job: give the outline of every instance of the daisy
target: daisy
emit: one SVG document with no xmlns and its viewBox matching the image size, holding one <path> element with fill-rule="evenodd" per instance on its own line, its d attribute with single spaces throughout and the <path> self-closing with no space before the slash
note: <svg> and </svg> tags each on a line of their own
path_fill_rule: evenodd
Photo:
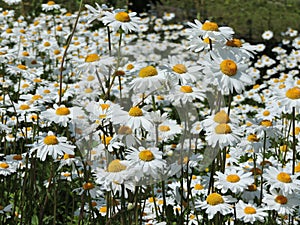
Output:
<svg viewBox="0 0 300 225">
<path fill-rule="evenodd" d="M 268 216 L 268 215 L 263 208 L 258 208 L 256 205 L 248 203 L 249 204 L 244 203 L 243 201 L 239 200 L 235 207 L 236 207 L 236 215 L 237 219 L 246 223 L 250 222 L 252 224 L 256 222 L 256 221 L 263 222 L 266 220 L 264 218 Z"/>
<path fill-rule="evenodd" d="M 194 20 L 195 24 L 190 22 L 186 23 L 192 28 L 188 30 L 190 32 L 192 36 L 197 36 L 203 38 L 201 39 L 209 38 L 213 40 L 218 40 L 231 39 L 231 37 L 234 33 L 233 29 L 229 27 L 219 27 L 217 23 L 209 21 L 204 21 L 206 22 L 202 23 L 198 20 L 196 19 Z"/>
<path fill-rule="evenodd" d="M 211 54 L 214 60 L 208 60 L 204 61 L 206 68 L 204 69 L 204 73 L 210 76 L 209 79 L 212 83 L 217 86 L 218 90 L 220 90 L 222 94 L 228 95 L 229 93 L 233 93 L 235 90 L 237 93 L 241 93 L 244 90 L 246 85 L 250 85 L 254 81 L 252 81 L 251 77 L 246 74 L 247 65 L 242 59 L 235 55 L 231 54 L 220 53 L 220 56 L 216 56 L 215 54 Z"/>
<path fill-rule="evenodd" d="M 137 106 L 134 106 L 130 108 L 128 112 L 123 110 L 119 108 L 115 108 L 112 112 L 112 120 L 113 124 L 117 124 L 124 125 L 129 127 L 133 130 L 135 130 L 139 128 L 143 128 L 147 131 L 151 131 L 153 129 L 153 125 L 151 121 L 146 117 L 144 116 L 145 112 Z"/>
<path fill-rule="evenodd" d="M 296 192 L 300 190 L 300 180 L 297 179 L 297 175 L 290 175 L 292 174 L 286 172 L 282 169 L 278 169 L 274 167 L 269 167 L 266 171 L 266 176 L 265 174 L 264 179 L 266 179 L 266 184 L 271 186 L 270 187 L 270 191 L 277 189 L 281 190 L 283 194 L 291 194 Z"/>
<path fill-rule="evenodd" d="M 212 219 L 215 215 L 215 214 L 219 213 L 223 215 L 225 215 L 229 214 L 233 212 L 233 208 L 231 204 L 228 204 L 235 201 L 235 199 L 230 196 L 223 196 L 217 193 L 212 193 L 207 196 L 205 201 L 201 202 L 201 201 L 196 202 L 196 208 L 200 208 L 203 209 L 208 216 L 208 219 Z"/>
<path fill-rule="evenodd" d="M 76 146 L 68 144 L 67 142 L 67 138 L 65 137 L 58 137 L 53 134 L 53 132 L 49 131 L 47 135 L 45 137 L 41 137 L 39 141 L 37 143 L 30 145 L 32 147 L 30 151 L 30 155 L 34 155 L 36 151 L 37 156 L 41 161 L 45 161 L 47 156 L 47 155 L 51 155 L 54 160 L 56 160 L 58 156 L 62 156 L 65 154 L 75 155 L 73 149 L 77 147 Z"/>
<path fill-rule="evenodd" d="M 283 110 L 283 112 L 287 113 L 291 113 L 294 106 L 296 112 L 300 112 L 300 87 L 296 86 L 293 87 L 287 87 L 283 89 L 275 89 L 274 92 L 274 100 L 280 102 L 280 106 Z"/>
<path fill-rule="evenodd" d="M 57 4 L 53 1 L 48 1 L 47 4 L 42 4 L 42 11 L 49 12 L 47 11 L 57 10 L 61 8 L 60 5 Z"/>
<path fill-rule="evenodd" d="M 147 66 L 140 69 L 137 77 L 131 81 L 130 85 L 130 89 L 131 89 L 136 93 L 144 93 L 147 91 L 151 92 L 157 90 L 162 87 L 165 83 L 165 80 L 164 71 L 156 68 L 157 67 L 151 66 Z"/>
<path fill-rule="evenodd" d="M 193 86 L 193 87 L 189 85 L 180 85 L 182 86 L 177 85 L 170 90 L 170 94 L 167 97 L 167 99 L 175 105 L 179 105 L 193 102 L 195 99 L 204 100 L 204 96 L 205 96 L 200 89 L 197 88 Z"/>
<path fill-rule="evenodd" d="M 103 15 L 104 10 L 112 10 L 108 8 L 107 5 L 103 4 L 100 6 L 99 4 L 95 3 L 96 4 L 96 8 L 95 8 L 90 5 L 86 4 L 85 7 L 88 9 L 89 13 L 86 19 L 88 24 L 94 21 L 95 20 L 101 21 L 101 19 Z"/>
<path fill-rule="evenodd" d="M 273 32 L 269 30 L 265 31 L 264 32 L 262 35 L 262 38 L 265 40 L 271 40 L 269 39 L 273 38 Z"/>
<path fill-rule="evenodd" d="M 271 194 L 265 193 L 263 198 L 262 201 L 263 203 L 267 204 L 267 210 L 274 210 L 280 214 L 281 215 L 293 215 L 296 209 L 295 209 L 299 204 L 299 196 L 295 194 L 283 194 L 280 190 L 279 192 L 274 190 L 270 192 L 272 193 Z"/>
<path fill-rule="evenodd" d="M 40 117 L 41 115 L 41 119 L 45 119 L 49 121 L 64 126 L 62 127 L 66 127 L 72 118 L 73 116 L 72 111 L 72 107 L 67 107 L 63 105 L 59 106 L 56 103 L 55 105 L 54 103 L 53 108 L 50 108 L 45 111 L 41 112 Z"/>
<path fill-rule="evenodd" d="M 175 120 L 167 120 L 158 125 L 158 140 L 163 141 L 167 141 L 168 139 L 173 140 L 176 135 L 181 133 L 182 132 L 182 128 L 179 126 Z"/>
<path fill-rule="evenodd" d="M 153 179 L 159 179 L 164 171 L 166 167 L 166 161 L 162 159 L 162 153 L 158 148 L 154 147 L 153 147 L 146 149 L 143 147 L 139 147 L 138 149 L 132 148 L 129 149 L 127 153 L 126 158 L 129 162 L 129 168 L 133 168 L 137 171 L 140 171 L 139 172 L 135 174 L 135 178 L 138 182 L 139 181 L 143 178 L 147 180 L 149 177 Z"/>
<path fill-rule="evenodd" d="M 17 170 L 17 166 L 19 166 L 15 163 L 11 161 L 0 161 L 0 175 L 6 176 L 16 172 Z"/>
<path fill-rule="evenodd" d="M 139 31 L 139 25 L 140 21 L 141 21 L 139 17 L 136 17 L 137 12 L 132 12 L 128 13 L 123 10 L 116 10 L 112 12 L 105 11 L 104 13 L 103 11 L 104 16 L 102 18 L 102 23 L 103 21 L 104 25 L 108 25 L 112 27 L 114 31 L 118 31 L 120 28 L 126 33 L 128 33 L 132 31 Z"/>
<path fill-rule="evenodd" d="M 220 192 L 225 193 L 229 190 L 233 192 L 234 193 L 240 193 L 244 191 L 247 187 L 253 183 L 253 180 L 252 173 L 248 172 L 245 173 L 243 170 L 231 168 L 227 168 L 229 169 L 226 169 L 225 173 L 220 173 L 222 172 L 217 171 L 215 176 L 214 177 L 216 181 L 215 182 L 215 187 L 222 190 Z"/>
</svg>

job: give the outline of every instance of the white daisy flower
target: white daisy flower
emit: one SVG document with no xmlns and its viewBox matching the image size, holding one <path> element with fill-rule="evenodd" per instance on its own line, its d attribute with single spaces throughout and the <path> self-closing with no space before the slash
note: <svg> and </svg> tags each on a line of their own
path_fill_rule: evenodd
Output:
<svg viewBox="0 0 300 225">
<path fill-rule="evenodd" d="M 252 184 L 254 179 L 253 180 L 252 173 L 250 172 L 246 172 L 246 173 L 242 170 L 241 169 L 227 168 L 224 173 L 217 171 L 215 177 L 214 175 L 215 181 L 215 186 L 217 189 L 221 189 L 221 193 L 225 193 L 229 190 L 233 192 L 234 193 L 240 193 L 244 191 L 248 186 Z"/>
<path fill-rule="evenodd" d="M 167 165 L 166 166 L 166 161 L 162 159 L 162 153 L 158 148 L 154 147 L 149 148 L 145 149 L 144 147 L 139 147 L 139 149 L 131 148 L 129 149 L 125 158 L 129 161 L 129 168 L 133 168 L 137 171 L 139 171 L 135 174 L 135 178 L 138 182 L 142 179 L 148 180 L 149 176 L 153 179 L 157 179 L 161 178 L 163 172 Z"/>
<path fill-rule="evenodd" d="M 201 202 L 201 201 L 196 202 L 196 208 L 200 208 L 203 209 L 208 216 L 208 219 L 212 219 L 215 215 L 215 214 L 219 213 L 223 215 L 227 215 L 228 214 L 233 213 L 233 206 L 230 204 L 229 203 L 236 201 L 235 199 L 230 196 L 223 196 L 217 193 L 212 193 L 207 196 L 205 201 Z"/>
<path fill-rule="evenodd" d="M 138 77 L 134 78 L 130 84 L 130 89 L 131 89 L 136 93 L 144 93 L 147 91 L 151 92 L 157 90 L 162 87 L 165 83 L 166 79 L 165 81 L 164 71 L 156 68 L 153 66 L 146 66 L 139 70 Z"/>
<path fill-rule="evenodd" d="M 42 4 L 42 11 L 49 12 L 47 11 L 57 10 L 61 8 L 60 5 L 57 4 L 53 1 L 49 1 L 45 4 Z"/>
<path fill-rule="evenodd" d="M 266 171 L 264 178 L 266 180 L 266 184 L 271 186 L 270 187 L 270 191 L 277 189 L 281 190 L 283 194 L 291 194 L 300 191 L 300 181 L 298 178 L 297 180 L 297 175 L 291 175 L 290 173 L 286 172 L 282 169 L 278 169 L 274 167 L 269 167 Z"/>
<path fill-rule="evenodd" d="M 182 86 L 176 85 L 170 90 L 170 94 L 167 97 L 167 99 L 175 105 L 179 105 L 193 102 L 196 99 L 201 100 L 203 101 L 205 96 L 200 89 L 197 88 L 193 86 L 193 87 L 189 85 L 180 85 Z"/>
<path fill-rule="evenodd" d="M 49 121 L 64 126 L 62 127 L 66 127 L 73 117 L 72 108 L 73 107 L 67 107 L 63 105 L 57 106 L 59 105 L 55 104 L 54 103 L 53 108 L 50 108 L 45 111 L 41 112 L 40 117 L 41 115 L 41 119 L 45 119 Z"/>
<path fill-rule="evenodd" d="M 272 193 L 271 194 L 265 193 L 262 202 L 268 205 L 266 206 L 267 210 L 275 210 L 278 214 L 283 215 L 293 215 L 295 211 L 297 206 L 299 206 L 299 202 L 300 200 L 298 195 L 296 194 L 283 194 L 280 190 L 279 192 L 274 190 L 270 192 Z"/>
<path fill-rule="evenodd" d="M 262 35 L 262 38 L 265 40 L 269 40 L 274 37 L 272 36 L 274 35 L 272 31 L 268 30 L 266 31 L 264 31 Z"/>
<path fill-rule="evenodd" d="M 136 17 L 137 12 L 132 12 L 128 13 L 123 10 L 116 10 L 113 12 L 109 12 L 107 11 L 103 12 L 104 16 L 102 18 L 102 23 L 103 21 L 104 25 L 108 25 L 112 27 L 114 31 L 118 31 L 120 28 L 126 33 L 128 33 L 132 31 L 139 31 L 139 24 L 141 21 L 142 20 L 138 17 Z"/>
<path fill-rule="evenodd" d="M 58 156 L 62 156 L 66 154 L 74 155 L 74 151 L 73 149 L 77 147 L 67 143 L 67 138 L 65 137 L 58 137 L 53 134 L 53 132 L 49 131 L 47 135 L 44 137 L 40 138 L 40 139 L 37 143 L 30 145 L 32 147 L 30 151 L 31 156 L 35 154 L 36 151 L 36 156 L 42 161 L 46 160 L 47 155 L 51 155 L 54 160 L 56 160 Z"/>
<path fill-rule="evenodd" d="M 266 220 L 264 218 L 268 216 L 268 215 L 269 214 L 264 211 L 266 210 L 262 208 L 258 208 L 256 205 L 248 203 L 244 203 L 243 201 L 239 200 L 235 207 L 236 207 L 236 215 L 237 219 L 246 223 L 250 222 L 252 224 L 256 222 L 256 221 L 263 222 Z"/>
<path fill-rule="evenodd" d="M 16 172 L 17 170 L 17 168 L 18 164 L 11 161 L 0 161 L 0 175 L 6 176 Z"/>
<path fill-rule="evenodd" d="M 273 90 L 274 92 L 274 100 L 280 102 L 280 107 L 283 108 L 283 112 L 286 113 L 291 113 L 294 106 L 296 111 L 296 112 L 300 112 L 300 88 L 299 86 L 296 86 L 292 87 L 287 87 L 283 89 L 277 89 Z"/>
</svg>

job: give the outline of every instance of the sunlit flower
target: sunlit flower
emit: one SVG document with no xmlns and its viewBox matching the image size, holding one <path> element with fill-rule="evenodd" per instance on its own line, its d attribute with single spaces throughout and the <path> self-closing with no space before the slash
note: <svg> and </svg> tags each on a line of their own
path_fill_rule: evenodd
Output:
<svg viewBox="0 0 300 225">
<path fill-rule="evenodd" d="M 283 194 L 291 194 L 296 192 L 300 190 L 300 180 L 297 179 L 297 175 L 293 175 L 289 173 L 284 170 L 280 170 L 274 167 L 269 167 L 266 171 L 266 176 L 264 176 L 264 179 L 266 179 L 266 185 L 270 185 L 270 189 L 271 191 L 277 189 L 281 190 Z"/>
<path fill-rule="evenodd" d="M 114 31 L 118 31 L 120 28 L 126 33 L 133 31 L 138 31 L 139 29 L 140 18 L 135 15 L 137 14 L 136 12 L 132 12 L 128 13 L 122 10 L 116 10 L 113 12 L 109 12 L 107 11 L 103 12 L 104 16 L 102 18 L 102 22 L 106 25 L 108 25 L 112 27 Z"/>
<path fill-rule="evenodd" d="M 66 137 L 57 137 L 53 132 L 49 131 L 47 135 L 45 137 L 41 137 L 39 141 L 31 146 L 32 147 L 30 151 L 31 156 L 36 155 L 41 161 L 45 161 L 47 156 L 48 155 L 52 156 L 53 159 L 56 160 L 58 156 L 62 156 L 66 154 L 74 155 L 74 150 L 72 149 L 76 148 L 76 146 L 68 144 L 67 139 Z"/>
<path fill-rule="evenodd" d="M 218 171 L 216 171 L 216 175 L 214 177 L 216 181 L 215 182 L 215 187 L 222 190 L 220 192 L 225 193 L 229 190 L 233 192 L 234 193 L 242 193 L 248 186 L 252 184 L 254 180 L 252 176 L 252 173 L 248 172 L 245 173 L 244 171 L 239 169 L 227 168 L 224 173 L 222 173 Z"/>
<path fill-rule="evenodd" d="M 42 4 L 42 11 L 48 12 L 49 11 L 56 10 L 60 9 L 60 5 L 55 3 L 54 1 L 49 1 L 45 4 Z"/>
<path fill-rule="evenodd" d="M 135 174 L 135 179 L 138 181 L 142 179 L 148 180 L 149 176 L 153 179 L 159 179 L 162 175 L 163 172 L 166 167 L 166 162 L 162 157 L 162 153 L 158 148 L 152 147 L 149 148 L 139 147 L 139 149 L 131 148 L 128 151 L 128 155 L 127 153 L 126 158 L 129 162 L 129 168 L 135 168 L 137 172 L 138 171 L 140 171 Z"/>
<path fill-rule="evenodd" d="M 250 222 L 252 224 L 256 222 L 256 221 L 263 222 L 266 220 L 264 218 L 268 215 L 265 211 L 265 209 L 257 207 L 256 205 L 248 203 L 248 204 L 240 200 L 236 205 L 236 215 L 237 219 L 246 223 Z"/>
<path fill-rule="evenodd" d="M 41 117 L 43 120 L 43 118 L 47 120 L 63 126 L 66 127 L 72 118 L 73 116 L 72 111 L 72 107 L 67 107 L 63 105 L 59 106 L 56 103 L 53 107 L 46 110 L 41 113 Z"/>
<path fill-rule="evenodd" d="M 225 215 L 229 214 L 233 212 L 233 208 L 231 204 L 228 204 L 235 201 L 235 199 L 230 196 L 223 196 L 217 193 L 212 193 L 207 196 L 205 201 L 201 202 L 196 202 L 196 208 L 199 208 L 203 209 L 208 216 L 209 219 L 212 219 L 215 215 L 215 214 L 219 213 L 223 215 Z"/>
</svg>

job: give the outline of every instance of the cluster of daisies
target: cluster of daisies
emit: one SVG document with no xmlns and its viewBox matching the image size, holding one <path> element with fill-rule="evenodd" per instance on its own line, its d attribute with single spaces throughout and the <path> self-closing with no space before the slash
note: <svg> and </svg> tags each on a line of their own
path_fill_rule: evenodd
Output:
<svg viewBox="0 0 300 225">
<path fill-rule="evenodd" d="M 87 223 L 104 222 L 108 224 L 159 224 L 244 224 L 298 224 L 300 219 L 300 161 L 299 150 L 300 124 L 299 120 L 300 102 L 300 81 L 298 77 L 300 58 L 300 38 L 297 31 L 290 28 L 284 33 L 281 44 L 271 48 L 272 56 L 266 54 L 267 44 L 252 45 L 243 40 L 234 38 L 234 29 L 209 21 L 194 21 L 181 24 L 172 24 L 174 14 L 166 13 L 162 19 L 147 14 L 138 16 L 135 12 L 110 8 L 105 5 L 86 5 L 84 10 L 77 14 L 72 14 L 53 1 L 42 5 L 43 12 L 30 23 L 21 17 L 16 19 L 12 10 L 1 9 L 0 45 L 1 81 L 0 105 L 1 119 L 1 144 L 0 167 L 1 184 L 0 215 L 1 221 L 12 221 L 27 222 L 28 210 L 41 222 L 48 217 L 54 220 L 63 216 L 66 222 L 83 221 Z M 66 208 L 62 215 L 59 206 L 68 199 L 61 195 L 58 186 L 64 189 L 64 195 L 72 199 L 72 209 Z M 266 42 L 273 37 L 272 31 L 266 31 L 262 36 Z M 40 205 L 32 201 L 32 196 L 39 196 Z"/>
</svg>

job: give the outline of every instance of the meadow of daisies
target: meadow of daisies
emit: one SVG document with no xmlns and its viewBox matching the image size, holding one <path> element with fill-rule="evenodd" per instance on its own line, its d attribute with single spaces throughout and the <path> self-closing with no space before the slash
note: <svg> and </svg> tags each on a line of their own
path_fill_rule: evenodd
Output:
<svg viewBox="0 0 300 225">
<path fill-rule="evenodd" d="M 82 5 L 78 12 L 73 15 L 52 0 L 42 6 L 43 12 L 29 23 L 22 17 L 16 18 L 13 10 L 1 9 L 0 16 L 1 109 L 0 194 L 0 224 L 126 224 L 160 225 L 183 224 L 192 225 L 205 224 L 300 224 L 300 147 L 298 139 L 300 135 L 300 84 L 299 73 L 300 51 L 300 37 L 297 30 L 289 28 L 282 32 L 282 41 L 275 46 L 270 47 L 267 42 L 274 37 L 272 31 L 267 31 L 262 34 L 265 43 L 252 45 L 245 40 L 236 39 L 234 29 L 202 18 L 176 24 L 172 23 L 175 14 L 167 13 L 161 18 L 110 8 L 105 5 Z M 6 1 L 17 5 L 20 1 Z M 272 54 L 267 55 L 265 49 L 269 49 Z"/>
</svg>

